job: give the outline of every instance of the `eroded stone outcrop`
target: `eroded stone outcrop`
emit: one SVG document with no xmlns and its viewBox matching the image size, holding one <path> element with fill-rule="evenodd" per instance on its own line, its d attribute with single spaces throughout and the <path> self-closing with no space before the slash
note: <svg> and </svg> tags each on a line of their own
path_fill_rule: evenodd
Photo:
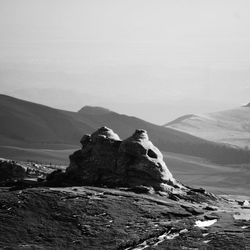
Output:
<svg viewBox="0 0 250 250">
<path fill-rule="evenodd" d="M 164 184 L 175 185 L 176 183 L 172 175 L 168 169 L 164 161 L 161 153 L 153 144 L 149 139 L 146 130 L 136 130 L 133 135 L 122 142 L 119 148 L 119 156 L 117 162 L 117 168 L 119 173 L 125 176 L 128 180 L 128 184 L 134 186 L 140 184 L 140 185 L 151 186 L 157 189 L 162 189 Z"/>
<path fill-rule="evenodd" d="M 14 161 L 4 159 L 0 159 L 0 182 L 3 182 L 15 180 L 20 180 L 26 177 L 26 168 L 22 166 Z"/>
<path fill-rule="evenodd" d="M 77 151 L 70 156 L 70 166 L 66 169 L 66 173 L 70 179 L 73 179 L 81 184 L 88 185 L 94 185 L 105 184 L 114 186 L 121 183 L 121 177 L 117 172 L 117 161 L 119 153 L 119 147 L 121 143 L 120 137 L 111 130 L 103 126 L 91 135 L 86 135 L 81 139 L 82 149 Z"/>
<path fill-rule="evenodd" d="M 161 153 L 153 144 L 149 139 L 146 130 L 136 130 L 132 136 L 122 141 L 119 136 L 110 129 L 106 127 L 102 127 L 90 135 L 84 135 L 81 140 L 82 148 L 70 155 L 70 164 L 65 173 L 64 179 L 76 185 L 105 185 L 111 187 L 130 187 L 147 186 L 159 191 L 182 187 L 173 177 L 163 160 L 163 157 Z"/>
</svg>

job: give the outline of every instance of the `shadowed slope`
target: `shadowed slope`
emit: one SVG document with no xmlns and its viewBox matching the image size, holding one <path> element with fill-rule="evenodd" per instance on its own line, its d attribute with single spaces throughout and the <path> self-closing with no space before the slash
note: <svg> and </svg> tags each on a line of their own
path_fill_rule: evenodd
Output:
<svg viewBox="0 0 250 250">
<path fill-rule="evenodd" d="M 0 128 L 0 145 L 8 145 L 29 146 L 33 144 L 38 144 L 45 147 L 49 144 L 76 144 L 79 137 L 84 133 L 91 131 L 91 128 L 83 122 L 74 121 L 68 116 L 59 110 L 54 109 L 49 107 L 21 100 L 0 94 L 0 121 L 1 119 Z"/>
</svg>

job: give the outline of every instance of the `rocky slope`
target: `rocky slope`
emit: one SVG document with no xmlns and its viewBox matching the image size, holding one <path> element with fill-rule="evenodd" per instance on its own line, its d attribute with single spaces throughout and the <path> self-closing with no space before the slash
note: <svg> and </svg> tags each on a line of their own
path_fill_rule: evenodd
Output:
<svg viewBox="0 0 250 250">
<path fill-rule="evenodd" d="M 249 209 L 242 206 L 236 201 L 228 201 L 224 199 L 207 199 L 200 203 L 195 200 L 188 201 L 180 199 L 176 201 L 163 196 L 149 194 L 145 195 L 114 189 L 87 187 L 70 187 L 66 188 L 36 188 L 13 191 L 0 187 L 0 249 L 24 249 L 28 250 L 35 249 L 92 249 L 96 250 L 107 249 L 172 249 L 250 249 L 250 234 Z"/>
</svg>

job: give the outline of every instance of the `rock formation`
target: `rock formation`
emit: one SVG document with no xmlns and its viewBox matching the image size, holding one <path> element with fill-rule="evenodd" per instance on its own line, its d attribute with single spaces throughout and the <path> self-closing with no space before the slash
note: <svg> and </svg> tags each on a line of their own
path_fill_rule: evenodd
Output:
<svg viewBox="0 0 250 250">
<path fill-rule="evenodd" d="M 66 170 L 66 175 L 71 179 L 85 185 L 97 185 L 102 184 L 115 185 L 120 182 L 119 175 L 116 174 L 117 160 L 119 152 L 119 146 L 121 142 L 120 137 L 111 130 L 103 126 L 91 135 L 84 135 L 82 139 L 81 138 L 82 149 L 77 151 L 70 156 L 70 166 Z"/>
<path fill-rule="evenodd" d="M 122 141 L 119 136 L 110 129 L 106 127 L 102 127 L 90 135 L 84 135 L 81 140 L 82 149 L 75 152 L 70 156 L 70 164 L 65 173 L 64 179 L 75 185 L 105 185 L 111 187 L 135 187 L 142 186 L 151 187 L 157 191 L 164 191 L 178 187 L 182 187 L 173 177 L 163 160 L 163 157 L 161 153 L 152 143 L 149 139 L 146 130 L 136 130 L 132 136 Z M 51 180 L 50 175 L 47 180 Z"/>
<path fill-rule="evenodd" d="M 15 180 L 20 180 L 26 177 L 26 168 L 18 164 L 14 161 L 2 159 L 0 159 L 0 182 L 5 182 Z"/>
<path fill-rule="evenodd" d="M 149 139 L 146 130 L 136 130 L 134 134 L 130 137 L 122 142 L 119 148 L 119 156 L 117 162 L 117 169 L 119 173 L 126 177 L 128 181 L 127 185 L 135 186 L 139 184 L 140 185 L 151 186 L 156 189 L 162 189 L 164 184 L 174 185 L 176 182 L 167 167 L 164 161 L 161 153 L 152 143 Z"/>
</svg>

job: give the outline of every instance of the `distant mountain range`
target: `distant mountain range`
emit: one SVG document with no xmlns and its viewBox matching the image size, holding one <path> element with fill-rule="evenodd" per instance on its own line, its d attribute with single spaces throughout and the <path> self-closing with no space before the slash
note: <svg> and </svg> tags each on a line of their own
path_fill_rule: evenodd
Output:
<svg viewBox="0 0 250 250">
<path fill-rule="evenodd" d="M 116 113 L 104 108 L 98 107 L 85 106 L 77 112 L 73 112 L 55 109 L 46 106 L 25 101 L 4 95 L 0 95 L 0 145 L 6 147 L 6 146 L 38 149 L 40 148 L 47 149 L 66 149 L 79 147 L 79 139 L 83 134 L 90 133 L 102 126 L 107 126 L 111 128 L 123 138 L 127 137 L 133 133 L 135 129 L 140 128 L 147 130 L 151 140 L 156 145 L 163 151 L 198 156 L 220 163 L 239 163 L 250 162 L 250 152 L 245 150 L 236 149 L 225 145 L 212 142 L 202 139 L 175 129 L 156 125 L 137 118 Z M 0 158 L 1 156 L 1 148 L 0 150 Z"/>
<path fill-rule="evenodd" d="M 243 148 L 250 148 L 250 103 L 239 108 L 229 110 L 201 115 L 186 115 L 179 118 L 165 125 L 166 128 L 172 128 L 193 135 L 197 136 L 204 139 L 220 143 L 226 143 L 235 146 Z"/>
</svg>

